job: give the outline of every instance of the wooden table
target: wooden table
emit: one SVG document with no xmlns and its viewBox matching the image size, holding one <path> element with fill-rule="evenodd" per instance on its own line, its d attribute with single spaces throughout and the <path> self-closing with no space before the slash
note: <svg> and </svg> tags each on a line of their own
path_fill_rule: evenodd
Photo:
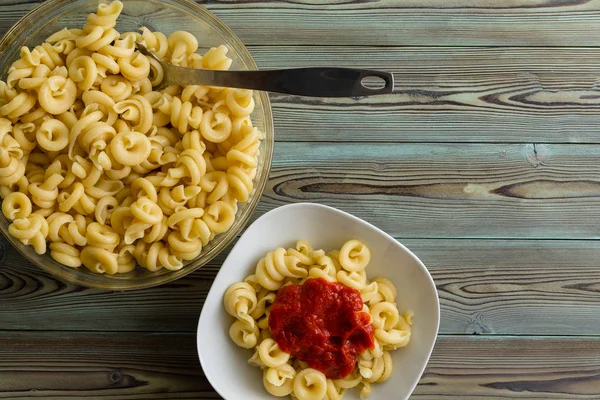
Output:
<svg viewBox="0 0 600 400">
<path fill-rule="evenodd" d="M 397 84 L 393 95 L 358 99 L 311 99 L 272 95 L 277 141 L 271 179 L 255 217 L 283 203 L 310 201 L 335 206 L 374 223 L 414 250 L 429 268 L 438 286 L 442 311 L 440 335 L 428 367 L 412 399 L 483 398 L 600 399 L 600 242 L 600 147 L 600 0 L 487 0 L 249 1 L 209 1 L 206 6 L 230 26 L 248 46 L 261 68 L 298 67 L 320 65 L 378 68 L 394 72 Z M 88 289 L 60 282 L 22 259 L 13 249 L 5 248 L 0 268 L 0 399 L 177 399 L 218 398 L 204 377 L 196 355 L 195 332 L 202 303 L 224 256 L 186 278 L 160 287 L 124 293 Z M 30 0 L 0 0 L 0 28 L 1 34 L 36 4 Z"/>
</svg>

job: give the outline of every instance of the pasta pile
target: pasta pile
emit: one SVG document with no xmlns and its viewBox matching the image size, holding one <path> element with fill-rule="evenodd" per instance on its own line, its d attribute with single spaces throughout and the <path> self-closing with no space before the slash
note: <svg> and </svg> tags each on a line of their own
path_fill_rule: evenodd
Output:
<svg viewBox="0 0 600 400">
<path fill-rule="evenodd" d="M 162 81 L 163 72 L 159 63 L 136 50 L 135 41 L 141 41 L 162 60 L 181 66 L 225 70 L 232 64 L 225 46 L 213 47 L 204 55 L 197 54 L 198 42 L 192 34 L 184 31 L 174 32 L 168 36 L 142 27 L 140 32 L 119 33 L 114 28 L 123 6 L 119 0 L 100 5 L 95 13 L 89 15 L 83 29 L 62 29 L 31 50 L 23 46 L 18 60 L 10 67 L 6 82 L 0 80 L 0 193 L 3 197 L 2 212 L 10 220 L 9 233 L 42 254 L 49 248 L 51 257 L 62 264 L 75 268 L 84 265 L 93 272 L 110 274 L 131 272 L 137 264 L 151 271 L 181 269 L 184 261 L 194 259 L 215 235 L 227 231 L 234 222 L 238 202 L 248 201 L 257 167 L 261 134 L 252 124 L 250 117 L 255 105 L 251 91 L 201 86 L 171 86 L 159 91 L 152 89 Z"/>
<path fill-rule="evenodd" d="M 341 399 L 347 389 L 359 387 L 361 399 L 370 395 L 372 383 L 387 381 L 392 372 L 392 361 L 389 351 L 408 345 L 410 340 L 413 311 L 407 311 L 401 315 L 395 302 L 397 293 L 394 284 L 383 277 L 368 281 L 365 269 L 370 259 L 370 252 L 367 246 L 358 240 L 350 240 L 339 249 L 327 253 L 323 250 L 314 250 L 308 242 L 300 241 L 291 249 L 278 248 L 268 254 L 258 262 L 255 272 L 243 281 L 235 283 L 229 287 L 224 296 L 224 306 L 228 314 L 236 318 L 229 331 L 232 342 L 243 348 L 255 350 L 248 362 L 252 365 L 260 367 L 263 372 L 263 383 L 266 390 L 274 396 L 291 396 L 300 400 L 328 400 Z M 309 278 L 323 278 L 332 282 L 336 281 L 359 291 L 364 302 L 363 311 L 370 314 L 375 336 L 375 347 L 360 354 L 354 371 L 345 378 L 337 380 L 327 379 L 324 374 L 281 350 L 271 335 L 268 322 L 270 307 L 275 300 L 277 291 L 285 285 L 302 283 Z"/>
</svg>

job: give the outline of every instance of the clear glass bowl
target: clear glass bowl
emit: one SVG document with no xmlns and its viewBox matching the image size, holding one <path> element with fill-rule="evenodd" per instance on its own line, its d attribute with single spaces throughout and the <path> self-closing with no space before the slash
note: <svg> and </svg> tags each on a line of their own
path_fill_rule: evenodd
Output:
<svg viewBox="0 0 600 400">
<path fill-rule="evenodd" d="M 0 229 L 9 242 L 13 246 L 30 261 L 49 273 L 63 280 L 84 286 L 115 290 L 139 289 L 163 284 L 185 276 L 208 262 L 225 249 L 247 224 L 264 190 L 269 174 L 272 158 L 274 135 L 271 106 L 267 94 L 263 92 L 255 92 L 256 108 L 251 116 L 254 125 L 264 133 L 264 138 L 261 142 L 258 172 L 254 181 L 254 189 L 248 202 L 239 204 L 234 225 L 226 232 L 219 235 L 206 246 L 197 258 L 189 262 L 179 271 L 161 270 L 155 273 L 138 267 L 130 273 L 111 276 L 93 273 L 83 266 L 77 269 L 64 266 L 54 261 L 48 254 L 38 256 L 30 246 L 26 246 L 8 234 L 9 221 L 0 213 Z M 122 0 L 124 8 L 115 28 L 120 32 L 138 31 L 141 26 L 167 34 L 179 30 L 186 30 L 197 36 L 200 53 L 224 43 L 230 50 L 228 54 L 233 60 L 232 69 L 258 69 L 247 49 L 235 34 L 218 19 L 202 7 L 188 0 Z M 81 28 L 85 23 L 88 14 L 96 11 L 98 0 L 48 0 L 27 14 L 12 27 L 0 41 L 0 79 L 5 79 L 11 63 L 18 58 L 21 46 L 33 47 L 41 43 L 51 34 L 63 28 Z"/>
</svg>

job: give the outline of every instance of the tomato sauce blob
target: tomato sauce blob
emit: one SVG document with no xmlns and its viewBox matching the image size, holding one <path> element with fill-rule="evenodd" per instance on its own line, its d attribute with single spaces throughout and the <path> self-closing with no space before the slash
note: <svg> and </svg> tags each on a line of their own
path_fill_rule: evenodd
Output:
<svg viewBox="0 0 600 400">
<path fill-rule="evenodd" d="M 311 367 L 322 372 L 330 379 L 341 379 L 351 373 L 355 367 L 358 355 L 366 350 L 374 348 L 374 332 L 370 315 L 362 311 L 363 304 L 359 291 L 337 282 L 329 282 L 322 278 L 309 278 L 301 285 L 289 285 L 280 289 L 270 310 L 269 321 L 269 328 L 275 341 L 282 350 L 305 362 Z"/>
</svg>

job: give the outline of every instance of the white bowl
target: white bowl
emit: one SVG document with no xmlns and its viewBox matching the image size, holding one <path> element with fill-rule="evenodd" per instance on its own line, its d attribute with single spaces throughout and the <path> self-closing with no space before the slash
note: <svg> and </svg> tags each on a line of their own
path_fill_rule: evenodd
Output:
<svg viewBox="0 0 600 400">
<path fill-rule="evenodd" d="M 371 249 L 371 261 L 367 268 L 369 280 L 379 276 L 390 279 L 398 290 L 397 303 L 400 310 L 411 308 L 415 314 L 411 340 L 408 346 L 392 352 L 394 367 L 392 377 L 384 383 L 374 384 L 370 400 L 389 399 L 407 399 L 415 388 L 424 370 L 434 345 L 439 325 L 439 302 L 435 285 L 425 266 L 415 255 L 389 235 L 370 224 L 347 213 L 326 206 L 310 203 L 299 203 L 279 207 L 258 218 L 243 234 L 226 259 L 213 283 L 202 310 L 198 326 L 197 343 L 199 357 L 204 373 L 215 390 L 226 400 L 260 400 L 272 397 L 263 388 L 261 370 L 246 363 L 252 353 L 235 345 L 230 339 L 228 331 L 233 319 L 224 311 L 223 296 L 228 286 L 252 274 L 259 259 L 277 247 L 292 247 L 297 240 L 306 239 L 316 248 L 330 249 L 339 248 L 349 239 L 360 239 Z M 358 390 L 351 390 L 345 393 L 344 399 L 359 399 Z"/>
</svg>

